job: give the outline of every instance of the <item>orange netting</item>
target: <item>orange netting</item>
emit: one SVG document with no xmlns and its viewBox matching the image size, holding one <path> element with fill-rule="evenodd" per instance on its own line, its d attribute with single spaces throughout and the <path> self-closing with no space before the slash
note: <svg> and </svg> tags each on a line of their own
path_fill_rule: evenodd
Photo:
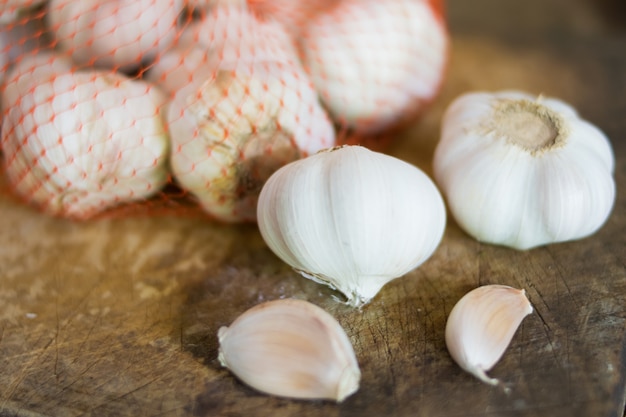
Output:
<svg viewBox="0 0 626 417">
<path fill-rule="evenodd" d="M 281 165 L 341 143 L 363 143 L 371 147 L 385 142 L 398 127 L 411 120 L 436 96 L 443 78 L 448 42 L 440 0 L 325 0 L 315 1 L 275 0 L 8 0 L 0 4 L 0 57 L 1 149 L 5 187 L 13 195 L 51 215 L 80 219 L 128 213 L 202 213 L 223 221 L 255 221 L 256 198 L 265 180 Z"/>
</svg>

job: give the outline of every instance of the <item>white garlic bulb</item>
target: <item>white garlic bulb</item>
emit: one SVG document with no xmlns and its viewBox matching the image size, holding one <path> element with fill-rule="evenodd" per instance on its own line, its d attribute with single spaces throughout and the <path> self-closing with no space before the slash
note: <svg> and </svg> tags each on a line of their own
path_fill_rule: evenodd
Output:
<svg viewBox="0 0 626 417">
<path fill-rule="evenodd" d="M 361 375 L 355 354 L 349 339 L 340 324 L 326 311 L 306 301 L 293 299 L 281 299 L 260 304 L 250 309 L 237 318 L 230 327 L 219 328 L 219 361 L 245 383 L 262 392 L 278 396 L 302 399 L 329 399 L 340 402 L 358 390 Z"/>
<path fill-rule="evenodd" d="M 375 133 L 388 128 L 413 116 L 435 97 L 442 81 L 447 60 L 448 37 L 444 22 L 439 15 L 438 7 L 425 0 L 341 0 L 335 6 L 310 18 L 305 27 L 301 40 L 305 64 L 322 100 L 335 120 L 360 132 Z"/>
<path fill-rule="evenodd" d="M 615 185 L 613 177 L 614 157 L 609 140 L 598 128 L 580 118 L 572 107 L 559 100 L 513 91 L 504 91 L 495 93 L 476 92 L 466 94 L 456 99 L 448 108 L 443 118 L 441 138 L 434 155 L 434 173 L 456 221 L 466 232 L 480 241 L 522 249 L 585 237 L 597 231 L 609 217 L 615 198 Z"/>
<path fill-rule="evenodd" d="M 344 146 L 323 151 L 279 169 L 266 182 L 259 197 L 257 218 L 260 231 L 265 241 L 277 256 L 304 276 L 341 291 L 347 298 L 348 304 L 358 306 L 365 304 L 388 282 L 409 272 L 427 260 L 433 253 L 441 241 L 445 226 L 446 214 L 442 197 L 432 181 L 415 166 L 388 155 L 371 151 L 361 146 Z"/>
<path fill-rule="evenodd" d="M 184 5 L 182 0 L 50 0 L 47 17 L 49 26 L 55 33 L 59 48 L 69 53 L 77 64 L 104 66 L 112 68 L 133 69 L 144 61 L 149 61 L 174 44 L 178 32 L 177 21 Z"/>
<path fill-rule="evenodd" d="M 6 87 L 2 93 L 3 119 L 1 134 L 3 156 L 7 178 L 16 193 L 49 214 L 84 219 L 118 204 L 147 198 L 159 191 L 166 182 L 168 174 L 167 160 L 169 140 L 158 109 L 165 100 L 159 90 L 147 83 L 129 78 L 114 72 L 93 70 L 77 71 L 69 61 L 49 53 L 24 57 L 8 75 Z"/>
<path fill-rule="evenodd" d="M 263 183 L 277 169 L 287 163 L 335 144 L 335 135 L 333 125 L 319 102 L 317 94 L 298 60 L 288 35 L 277 23 L 261 21 L 247 9 L 244 1 L 237 0 L 233 6 L 227 1 L 221 0 L 198 27 L 198 43 L 209 42 L 203 45 L 209 49 L 206 63 L 196 60 L 191 66 L 212 74 L 204 80 L 193 76 L 193 82 L 178 91 L 169 105 L 168 119 L 172 142 L 171 166 L 175 178 L 182 187 L 191 192 L 206 211 L 217 219 L 230 222 L 255 220 L 258 194 Z M 188 79 L 189 70 L 182 68 L 178 73 Z"/>
<path fill-rule="evenodd" d="M 445 331 L 445 339 L 448 350 L 454 361 L 466 371 L 475 376 L 482 381 L 492 385 L 498 385 L 500 381 L 494 378 L 490 378 L 486 374 L 498 361 L 502 356 L 510 343 L 516 331 L 524 318 L 534 310 L 526 297 L 524 290 L 519 290 L 505 285 L 484 285 L 473 290 L 464 295 L 454 306 L 448 318 Z"/>
</svg>

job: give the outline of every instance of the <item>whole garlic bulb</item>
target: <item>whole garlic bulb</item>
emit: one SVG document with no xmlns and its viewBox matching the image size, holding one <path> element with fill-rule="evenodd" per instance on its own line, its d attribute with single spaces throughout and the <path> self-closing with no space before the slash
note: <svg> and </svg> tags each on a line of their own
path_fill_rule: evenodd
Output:
<svg viewBox="0 0 626 417">
<path fill-rule="evenodd" d="M 242 4 L 230 4 L 222 1 L 207 16 L 198 28 L 198 44 L 208 47 L 207 63 L 196 61 L 190 64 L 209 76 L 205 79 L 193 76 L 190 84 L 178 90 L 169 105 L 168 119 L 172 142 L 171 166 L 175 178 L 182 187 L 191 192 L 206 211 L 219 220 L 233 222 L 255 220 L 257 199 L 262 184 L 278 167 L 336 143 L 332 123 L 319 102 L 317 94 L 300 64 L 287 34 L 278 24 L 261 22 Z M 189 71 L 182 67 L 179 74 L 189 80 Z M 175 84 L 175 80 L 170 79 L 167 84 Z"/>
<path fill-rule="evenodd" d="M 436 96 L 443 79 L 447 59 L 448 37 L 438 6 L 426 0 L 341 0 L 337 6 L 315 16 L 308 23 L 301 38 L 305 65 L 324 103 L 335 120 L 361 133 L 377 133 L 405 121 L 419 111 Z"/>
<path fill-rule="evenodd" d="M 133 69 L 144 61 L 151 60 L 168 48 L 173 45 L 178 33 L 177 20 L 184 6 L 183 0 L 50 0 L 47 16 L 50 28 L 55 32 L 59 48 L 69 53 L 77 64 L 102 66 L 110 68 Z"/>
<path fill-rule="evenodd" d="M 560 100 L 514 91 L 504 91 L 494 93 L 480 92 L 468 93 L 456 99 L 447 109 L 442 122 L 441 139 L 434 154 L 434 173 L 456 222 L 469 234 L 480 241 L 507 246 L 523 250 L 546 244 L 583 238 L 597 231 L 609 216 L 615 199 L 615 185 L 613 177 L 614 157 L 609 140 L 598 128 L 580 118 L 573 108 Z"/>
<path fill-rule="evenodd" d="M 433 182 L 415 166 L 388 155 L 371 151 L 361 146 L 345 146 L 323 151 L 281 168 L 268 179 L 261 192 L 258 204 L 258 226 L 265 241 L 277 256 L 304 276 L 343 292 L 349 305 L 359 306 L 369 302 L 386 283 L 411 271 L 429 258 L 438 246 L 444 231 L 446 215 L 443 200 Z"/>
<path fill-rule="evenodd" d="M 358 390 L 361 374 L 351 342 L 340 324 L 327 312 L 313 304 L 303 300 L 281 299 L 263 303 L 249 309 L 240 316 L 228 327 L 221 327 L 218 332 L 219 344 L 219 361 L 245 383 L 262 392 L 278 396 L 302 399 L 329 399 L 341 402 Z"/>
<path fill-rule="evenodd" d="M 49 214 L 84 219 L 120 203 L 145 199 L 161 189 L 168 177 L 167 159 L 169 148 L 168 136 L 158 110 L 165 99 L 158 90 L 145 82 L 134 80 L 114 72 L 92 70 L 76 71 L 68 60 L 49 54 L 24 57 L 9 74 L 2 96 L 4 115 L 1 133 L 4 164 L 9 182 L 16 193 Z"/>
</svg>

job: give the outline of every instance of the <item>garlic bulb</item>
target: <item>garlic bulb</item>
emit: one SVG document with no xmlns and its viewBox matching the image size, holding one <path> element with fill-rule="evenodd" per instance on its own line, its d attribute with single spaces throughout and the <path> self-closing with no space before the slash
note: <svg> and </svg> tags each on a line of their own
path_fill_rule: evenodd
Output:
<svg viewBox="0 0 626 417">
<path fill-rule="evenodd" d="M 173 45 L 178 32 L 177 20 L 184 6 L 183 0 L 50 0 L 48 15 L 49 26 L 56 34 L 59 48 L 70 53 L 74 61 L 81 65 L 94 65 L 127 70 L 133 69 L 144 61 L 153 60 L 157 55 Z"/>
<path fill-rule="evenodd" d="M 454 361 L 466 371 L 475 376 L 482 381 L 492 385 L 497 385 L 501 382 L 497 379 L 488 377 L 485 373 L 495 365 L 505 352 L 522 320 L 534 310 L 526 297 L 524 290 L 519 290 L 505 285 L 484 285 L 473 290 L 463 296 L 452 309 L 448 318 L 445 331 L 445 339 L 448 350 Z"/>
<path fill-rule="evenodd" d="M 283 299 L 263 303 L 248 310 L 234 321 L 230 327 L 219 328 L 219 361 L 246 384 L 262 392 L 278 396 L 302 399 L 329 399 L 340 402 L 358 390 L 361 373 L 349 339 L 338 322 L 324 310 L 306 301 L 291 299 Z"/>
<path fill-rule="evenodd" d="M 256 217 L 256 202 L 261 186 L 273 171 L 289 162 L 334 144 L 335 138 L 333 126 L 318 100 L 317 94 L 298 61 L 288 36 L 276 23 L 263 23 L 247 10 L 245 3 L 232 5 L 227 1 L 212 10 L 198 29 L 198 43 L 202 45 L 203 39 L 210 54 L 202 65 L 202 71 L 211 71 L 211 76 L 201 82 L 201 77 L 196 77 L 192 83 L 178 91 L 169 105 L 168 118 L 173 145 L 171 163 L 174 176 L 180 185 L 191 192 L 207 212 L 222 221 L 254 221 Z M 187 71 L 183 69 L 180 76 L 187 77 Z"/>
<path fill-rule="evenodd" d="M 164 99 L 157 89 L 144 82 L 130 79 L 118 73 L 92 70 L 76 71 L 68 60 L 49 54 L 24 57 L 9 74 L 2 96 L 4 115 L 1 133 L 4 163 L 8 180 L 17 194 L 50 214 L 82 219 L 90 217 L 107 208 L 124 202 L 144 199 L 157 192 L 167 181 L 168 137 L 158 110 Z"/>
<path fill-rule="evenodd" d="M 504 91 L 495 93 L 468 93 L 456 99 L 449 107 L 443 118 L 441 138 L 434 155 L 434 173 L 456 221 L 468 233 L 480 241 L 522 249 L 585 237 L 599 229 L 609 216 L 615 197 L 615 185 L 613 177 L 614 157 L 609 141 L 599 129 L 580 118 L 574 109 L 560 100 L 542 97 L 535 97 L 522 92 Z"/>
<path fill-rule="evenodd" d="M 447 57 L 448 40 L 447 33 L 437 7 L 425 0 L 342 0 L 337 6 L 312 18 L 307 25 L 301 40 L 305 64 L 320 95 L 334 119 L 362 133 L 376 133 L 404 121 L 418 112 L 435 97 L 443 78 Z"/>
<path fill-rule="evenodd" d="M 273 174 L 262 188 L 258 204 L 258 226 L 265 241 L 277 256 L 304 276 L 339 290 L 347 297 L 348 305 L 359 306 L 365 304 L 388 282 L 407 273 L 428 259 L 440 243 L 445 228 L 445 209 L 442 198 L 432 181 L 416 167 L 398 159 L 357 146 L 344 146 L 324 151 L 285 166 Z"/>
</svg>

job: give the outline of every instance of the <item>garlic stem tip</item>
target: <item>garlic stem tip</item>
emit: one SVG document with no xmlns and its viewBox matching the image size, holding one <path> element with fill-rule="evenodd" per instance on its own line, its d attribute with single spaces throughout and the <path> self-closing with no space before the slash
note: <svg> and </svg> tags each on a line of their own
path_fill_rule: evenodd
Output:
<svg viewBox="0 0 626 417">
<path fill-rule="evenodd" d="M 339 403 L 343 402 L 346 398 L 353 394 L 359 389 L 359 386 L 361 375 L 359 368 L 347 367 L 342 374 L 339 381 L 336 401 Z"/>
<path fill-rule="evenodd" d="M 501 381 L 499 379 L 490 377 L 487 375 L 485 369 L 484 369 L 480 367 L 470 367 L 472 368 L 468 368 L 468 371 L 477 378 L 482 381 L 490 385 L 496 386 L 501 384 Z"/>
</svg>

